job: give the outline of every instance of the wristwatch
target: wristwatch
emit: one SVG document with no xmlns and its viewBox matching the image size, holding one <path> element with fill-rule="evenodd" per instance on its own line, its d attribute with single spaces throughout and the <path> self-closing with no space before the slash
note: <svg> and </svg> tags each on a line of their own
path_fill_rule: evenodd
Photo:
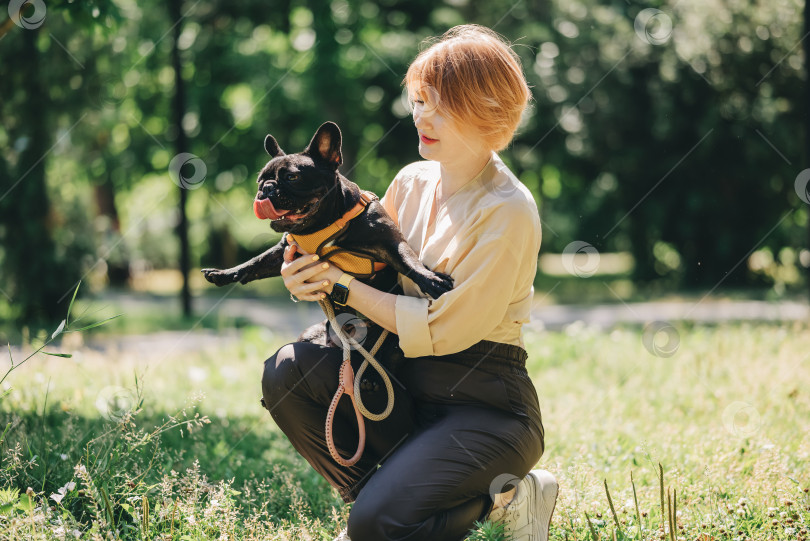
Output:
<svg viewBox="0 0 810 541">
<path fill-rule="evenodd" d="M 345 306 L 347 303 L 349 292 L 349 284 L 354 278 L 351 274 L 344 273 L 334 285 L 330 297 L 334 303 L 340 306 Z"/>
</svg>

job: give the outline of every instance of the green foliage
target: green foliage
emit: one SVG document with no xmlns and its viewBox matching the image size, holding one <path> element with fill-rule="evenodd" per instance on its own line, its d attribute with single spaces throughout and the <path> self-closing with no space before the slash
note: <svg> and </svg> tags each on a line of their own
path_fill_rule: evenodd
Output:
<svg viewBox="0 0 810 541">
<path fill-rule="evenodd" d="M 808 209 L 794 193 L 793 182 L 802 167 L 802 58 L 797 44 L 802 34 L 799 0 L 745 3 L 732 0 L 655 2 L 673 28 L 661 44 L 650 44 L 633 26 L 646 4 L 594 0 L 527 2 L 366 2 L 346 0 L 306 4 L 204 0 L 185 2 L 181 48 L 189 107 L 183 123 L 193 153 L 206 165 L 202 188 L 188 192 L 192 266 L 232 265 L 271 242 L 273 235 L 251 213 L 255 174 L 266 160 L 262 147 L 264 134 L 273 133 L 288 152 L 302 150 L 316 126 L 328 119 L 336 121 L 344 131 L 345 175 L 381 195 L 398 169 L 419 158 L 401 82 L 408 65 L 426 39 L 464 21 L 488 25 L 513 40 L 533 90 L 533 101 L 515 141 L 502 155 L 537 198 L 545 224 L 543 252 L 561 252 L 574 239 L 589 242 L 602 252 L 630 251 L 635 261 L 633 279 L 638 283 L 664 280 L 665 287 L 799 286 L 810 257 L 805 245 Z M 175 239 L 177 190 L 167 173 L 177 134 L 170 121 L 174 80 L 170 59 L 172 23 L 162 2 L 98 1 L 48 3 L 44 26 L 27 31 L 11 23 L 3 40 L 0 117 L 0 262 L 3 272 L 0 318 L 28 321 L 57 319 L 48 309 L 84 275 L 96 287 L 127 284 L 131 270 L 174 267 L 180 250 Z M 757 271 L 744 264 L 754 248 L 777 253 L 787 246 L 795 254 L 792 272 Z"/>
</svg>

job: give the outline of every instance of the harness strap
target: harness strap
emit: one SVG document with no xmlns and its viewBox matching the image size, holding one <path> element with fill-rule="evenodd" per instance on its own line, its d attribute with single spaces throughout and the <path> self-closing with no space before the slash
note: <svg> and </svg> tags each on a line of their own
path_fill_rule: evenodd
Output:
<svg viewBox="0 0 810 541">
<path fill-rule="evenodd" d="M 357 277 L 369 277 L 386 266 L 385 264 L 374 260 L 368 256 L 347 251 L 332 244 L 333 240 L 341 234 L 348 226 L 350 221 L 360 215 L 370 203 L 378 198 L 372 191 L 361 191 L 359 200 L 356 204 L 333 223 L 318 231 L 306 234 L 285 234 L 287 241 L 296 244 L 302 248 L 304 252 L 317 254 L 324 261 L 334 258 L 336 264 L 346 272 Z"/>
</svg>

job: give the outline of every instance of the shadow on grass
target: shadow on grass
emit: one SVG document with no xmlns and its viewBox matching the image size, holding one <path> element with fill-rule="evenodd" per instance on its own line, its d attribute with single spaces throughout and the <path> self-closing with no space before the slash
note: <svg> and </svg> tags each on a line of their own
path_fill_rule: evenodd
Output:
<svg viewBox="0 0 810 541">
<path fill-rule="evenodd" d="M 268 430 L 272 418 L 241 417 L 211 420 L 189 408 L 171 415 L 160 412 L 128 411 L 119 418 L 89 417 L 51 407 L 44 412 L 0 412 L 0 427 L 9 427 L 0 446 L 0 517 L 30 512 L 32 505 L 52 505 L 81 525 L 96 522 L 126 529 L 143 527 L 144 500 L 150 500 L 153 511 L 177 501 L 198 505 L 201 509 L 223 495 L 222 480 L 228 485 L 224 495 L 233 497 L 239 521 L 264 514 L 275 521 L 295 523 L 304 518 L 329 523 L 343 504 L 337 493 L 296 453 L 285 436 L 275 428 Z"/>
</svg>

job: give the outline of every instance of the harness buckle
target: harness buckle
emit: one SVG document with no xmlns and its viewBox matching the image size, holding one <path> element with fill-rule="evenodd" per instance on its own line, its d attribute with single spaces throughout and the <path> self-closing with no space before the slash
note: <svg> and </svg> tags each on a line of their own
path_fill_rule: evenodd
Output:
<svg viewBox="0 0 810 541">
<path fill-rule="evenodd" d="M 375 200 L 379 199 L 377 195 L 373 192 L 369 191 L 360 191 L 360 199 L 364 202 L 364 206 L 366 206 Z"/>
</svg>

